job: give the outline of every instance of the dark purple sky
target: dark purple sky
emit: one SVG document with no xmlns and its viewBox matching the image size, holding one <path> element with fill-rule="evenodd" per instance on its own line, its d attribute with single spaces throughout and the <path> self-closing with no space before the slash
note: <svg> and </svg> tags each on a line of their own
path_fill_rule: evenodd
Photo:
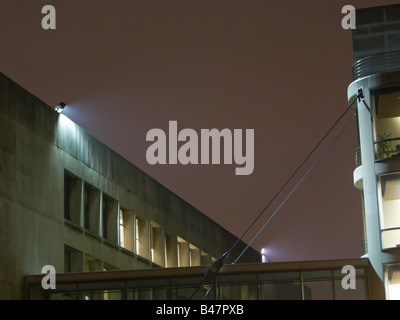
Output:
<svg viewBox="0 0 400 320">
<path fill-rule="evenodd" d="M 357 8 L 399 3 L 395 1 L 370 0 L 344 1 L 190 0 L 119 0 L 114 2 L 100 0 L 64 1 L 1 0 L 0 5 L 0 70 L 48 104 L 54 105 L 61 101 L 69 104 L 64 114 L 148 174 L 239 237 L 247 227 L 347 106 L 347 87 L 351 81 L 352 50 L 351 31 L 341 29 L 341 8 L 348 3 Z M 253 244 L 257 250 L 265 247 L 272 261 L 349 258 L 361 256 L 362 220 L 360 194 L 353 186 L 354 157 L 357 145 L 356 125 L 355 121 Z M 179 129 L 251 129 L 255 129 L 255 170 L 250 176 L 235 176 L 234 165 L 148 165 L 145 155 L 150 143 L 145 141 L 146 133 L 153 128 L 168 129 L 168 120 L 177 120 Z M 44 31 L 41 26 L 41 8 L 48 3 L 57 9 L 57 29 Z M 278 205 L 279 201 L 263 215 L 263 224 Z M 249 241 L 261 225 L 257 225 L 244 240 Z"/>
</svg>

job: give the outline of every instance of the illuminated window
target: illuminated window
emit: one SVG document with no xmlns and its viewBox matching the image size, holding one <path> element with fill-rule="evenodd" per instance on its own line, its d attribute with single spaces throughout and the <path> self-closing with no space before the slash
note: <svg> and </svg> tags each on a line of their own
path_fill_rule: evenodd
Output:
<svg viewBox="0 0 400 320">
<path fill-rule="evenodd" d="M 385 273 L 386 279 L 386 295 L 388 300 L 400 300 L 400 265 L 391 265 L 386 267 Z"/>
<path fill-rule="evenodd" d="M 136 219 L 135 228 L 135 246 L 136 252 L 139 256 L 140 254 L 140 250 L 139 233 L 139 223 L 138 219 Z"/>
<path fill-rule="evenodd" d="M 380 89 L 373 92 L 374 99 L 373 99 L 375 108 L 373 114 L 376 155 L 376 159 L 386 159 L 400 157 L 400 87 L 391 87 L 389 88 Z"/>
<path fill-rule="evenodd" d="M 391 174 L 382 176 L 379 179 L 379 186 L 381 190 L 380 195 L 380 217 L 382 232 L 382 248 L 392 248 L 400 245 L 400 174 Z"/>
<path fill-rule="evenodd" d="M 80 251 L 73 248 L 69 246 L 65 245 L 64 248 L 64 271 L 65 273 L 74 272 L 82 272 L 83 270 L 83 253 Z"/>
<path fill-rule="evenodd" d="M 120 244 L 123 248 L 125 246 L 124 237 L 125 230 L 124 229 L 124 213 L 122 209 L 120 209 L 119 219 L 119 223 L 120 239 Z"/>
</svg>

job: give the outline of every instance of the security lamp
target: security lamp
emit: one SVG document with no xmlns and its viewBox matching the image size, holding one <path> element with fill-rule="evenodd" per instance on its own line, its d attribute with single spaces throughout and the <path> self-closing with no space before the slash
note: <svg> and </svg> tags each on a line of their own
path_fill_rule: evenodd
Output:
<svg viewBox="0 0 400 320">
<path fill-rule="evenodd" d="M 61 113 L 65 107 L 66 105 L 65 103 L 61 102 L 57 105 L 53 107 L 55 108 L 52 108 L 59 113 Z"/>
</svg>

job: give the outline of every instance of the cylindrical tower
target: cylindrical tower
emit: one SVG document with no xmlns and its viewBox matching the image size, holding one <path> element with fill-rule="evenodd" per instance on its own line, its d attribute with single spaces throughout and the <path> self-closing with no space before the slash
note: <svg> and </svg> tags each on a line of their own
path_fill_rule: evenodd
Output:
<svg viewBox="0 0 400 320">
<path fill-rule="evenodd" d="M 358 119 L 359 149 L 357 151 L 357 166 L 354 172 L 354 184 L 362 192 L 364 231 L 366 254 L 376 272 L 384 284 L 387 299 L 400 299 L 400 51 L 394 51 L 370 56 L 357 61 L 353 66 L 353 81 L 348 88 L 348 99 L 350 103 L 357 99 L 356 108 Z"/>
</svg>

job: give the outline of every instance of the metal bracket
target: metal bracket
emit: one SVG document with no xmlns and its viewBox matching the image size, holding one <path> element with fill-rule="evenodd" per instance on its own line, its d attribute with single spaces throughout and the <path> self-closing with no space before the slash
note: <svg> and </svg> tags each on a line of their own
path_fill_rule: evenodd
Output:
<svg viewBox="0 0 400 320">
<path fill-rule="evenodd" d="M 357 97 L 359 102 L 362 100 L 364 100 L 364 96 L 363 89 L 361 88 L 359 89 L 358 90 Z"/>
</svg>

